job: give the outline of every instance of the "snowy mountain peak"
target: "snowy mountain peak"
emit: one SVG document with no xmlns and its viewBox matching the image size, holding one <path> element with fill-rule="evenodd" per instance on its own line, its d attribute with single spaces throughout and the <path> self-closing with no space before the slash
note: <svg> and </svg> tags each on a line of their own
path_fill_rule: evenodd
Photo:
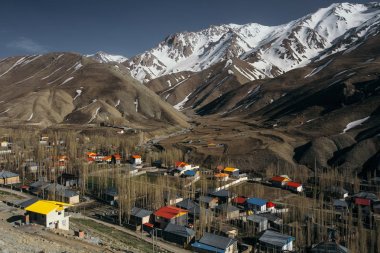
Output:
<svg viewBox="0 0 380 253">
<path fill-rule="evenodd" d="M 131 69 L 131 73 L 136 79 L 145 82 L 163 75 L 184 71 L 201 71 L 221 61 L 236 57 L 247 61 L 259 72 L 268 77 L 276 76 L 292 69 L 306 65 L 314 59 L 335 46 L 339 42 L 339 46 L 334 49 L 334 53 L 344 50 L 351 46 L 346 43 L 354 43 L 359 39 L 365 37 L 370 32 L 375 31 L 379 20 L 380 10 L 380 3 L 361 4 L 339 3 L 320 9 L 313 13 L 283 25 L 275 26 L 266 26 L 255 23 L 240 25 L 236 24 L 214 25 L 197 32 L 182 32 L 170 35 L 155 48 L 154 48 L 130 59 L 124 63 Z"/>
<path fill-rule="evenodd" d="M 111 62 L 122 63 L 128 60 L 129 59 L 125 57 L 120 55 L 113 55 L 106 53 L 102 51 L 100 51 L 96 53 L 91 55 L 87 55 L 85 56 L 93 59 L 101 63 L 107 63 Z"/>
</svg>

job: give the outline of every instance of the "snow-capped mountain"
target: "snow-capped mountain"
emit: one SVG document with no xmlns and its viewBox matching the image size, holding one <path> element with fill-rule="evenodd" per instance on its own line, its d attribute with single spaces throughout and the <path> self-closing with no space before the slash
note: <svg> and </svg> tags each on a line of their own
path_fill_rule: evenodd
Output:
<svg viewBox="0 0 380 253">
<path fill-rule="evenodd" d="M 128 60 L 129 59 L 125 57 L 120 55 L 113 55 L 100 51 L 96 53 L 91 55 L 87 55 L 85 56 L 93 59 L 101 63 L 109 63 L 111 62 L 122 63 Z"/>
<path fill-rule="evenodd" d="M 359 39 L 378 32 L 380 19 L 380 3 L 359 4 L 339 3 L 318 10 L 314 13 L 283 25 L 275 26 L 266 26 L 254 23 L 242 25 L 231 24 L 215 26 L 196 32 L 183 32 L 170 35 L 155 48 L 127 60 L 124 64 L 130 68 L 132 76 L 141 81 L 145 82 L 163 75 L 184 71 L 201 71 L 218 62 L 235 57 L 243 59 L 250 63 L 255 69 L 252 74 L 255 79 L 266 77 L 273 77 L 298 67 L 304 66 L 314 59 L 323 55 L 334 53 L 351 48 Z"/>
</svg>

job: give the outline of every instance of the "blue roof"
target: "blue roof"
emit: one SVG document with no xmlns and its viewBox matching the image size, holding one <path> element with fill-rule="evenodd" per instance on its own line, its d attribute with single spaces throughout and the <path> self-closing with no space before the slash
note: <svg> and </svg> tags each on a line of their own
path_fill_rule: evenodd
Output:
<svg viewBox="0 0 380 253">
<path fill-rule="evenodd" d="M 196 175 L 196 171 L 194 170 L 187 170 L 189 171 L 185 171 L 184 174 L 184 175 L 189 176 L 195 176 Z"/>
<path fill-rule="evenodd" d="M 250 198 L 246 201 L 248 204 L 260 206 L 266 205 L 267 201 L 263 199 L 259 198 Z"/>
<path fill-rule="evenodd" d="M 197 248 L 210 251 L 210 252 L 221 253 L 225 253 L 225 250 L 219 249 L 215 247 L 210 246 L 202 243 L 196 242 L 192 244 L 193 249 L 194 248 Z"/>
</svg>

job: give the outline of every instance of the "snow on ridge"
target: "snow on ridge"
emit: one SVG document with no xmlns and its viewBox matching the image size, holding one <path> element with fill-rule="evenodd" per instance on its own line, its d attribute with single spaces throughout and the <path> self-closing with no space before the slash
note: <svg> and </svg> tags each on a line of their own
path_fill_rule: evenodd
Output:
<svg viewBox="0 0 380 253">
<path fill-rule="evenodd" d="M 98 107 L 95 112 L 92 116 L 90 120 L 89 120 L 87 124 L 91 123 L 96 117 L 97 116 L 99 111 L 101 107 Z"/>
<path fill-rule="evenodd" d="M 26 120 L 29 121 L 33 118 L 34 114 L 35 113 L 31 113 L 30 117 Z"/>
<path fill-rule="evenodd" d="M 23 57 L 21 58 L 14 63 L 10 68 L 0 75 L 0 77 L 4 76 L 5 75 L 18 65 L 20 65 L 25 59 L 25 57 Z"/>
<path fill-rule="evenodd" d="M 59 67 L 59 68 L 50 73 L 49 75 L 42 78 L 40 79 L 43 80 L 44 80 L 55 74 L 55 73 L 61 69 L 63 68 L 61 67 Z"/>
<path fill-rule="evenodd" d="M 74 96 L 73 100 L 77 100 L 75 99 L 77 98 L 82 94 L 82 90 L 81 89 L 77 89 L 79 90 L 76 90 L 76 94 L 77 93 L 75 97 Z"/>
<path fill-rule="evenodd" d="M 344 129 L 342 133 L 345 133 L 351 129 L 361 125 L 371 117 L 369 116 L 355 121 L 353 121 L 347 124 L 345 129 Z"/>
<path fill-rule="evenodd" d="M 332 59 L 329 60 L 329 61 L 322 65 L 312 70 L 309 74 L 304 77 L 305 78 L 307 78 L 313 76 L 318 73 L 326 67 L 332 62 Z"/>
<path fill-rule="evenodd" d="M 192 93 L 191 93 L 187 95 L 182 101 L 175 105 L 174 106 L 175 109 L 179 111 L 183 110 L 184 108 L 184 106 L 189 99 L 189 98 Z"/>
<path fill-rule="evenodd" d="M 59 85 L 59 86 L 63 85 L 68 82 L 72 80 L 74 77 L 70 77 L 68 78 Z"/>
</svg>

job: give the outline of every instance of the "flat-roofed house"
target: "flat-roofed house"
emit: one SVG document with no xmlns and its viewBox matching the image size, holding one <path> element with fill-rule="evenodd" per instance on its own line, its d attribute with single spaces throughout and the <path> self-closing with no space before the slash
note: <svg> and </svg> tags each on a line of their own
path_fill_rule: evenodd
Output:
<svg viewBox="0 0 380 253">
<path fill-rule="evenodd" d="M 163 231 L 162 236 L 164 240 L 178 244 L 185 248 L 192 242 L 195 236 L 195 231 L 191 229 L 180 225 L 169 223 L 168 224 Z"/>
<path fill-rule="evenodd" d="M 19 175 L 15 173 L 3 170 L 1 171 L 0 172 L 0 185 L 9 185 L 16 184 L 20 183 Z"/>
<path fill-rule="evenodd" d="M 224 168 L 223 172 L 228 174 L 232 177 L 239 177 L 239 173 L 240 173 L 239 169 L 232 167 L 228 167 Z"/>
<path fill-rule="evenodd" d="M 44 226 L 50 228 L 60 229 L 65 230 L 69 230 L 69 216 L 65 214 L 65 209 L 71 205 L 66 203 L 60 202 L 43 200 L 39 200 L 24 209 L 27 211 L 26 216 L 26 220 L 30 219 L 30 221 Z"/>
<path fill-rule="evenodd" d="M 237 245 L 237 240 L 230 238 L 209 233 L 205 233 L 200 240 L 192 244 L 192 247 L 194 252 L 206 253 L 236 253 L 238 252 Z"/>
</svg>

